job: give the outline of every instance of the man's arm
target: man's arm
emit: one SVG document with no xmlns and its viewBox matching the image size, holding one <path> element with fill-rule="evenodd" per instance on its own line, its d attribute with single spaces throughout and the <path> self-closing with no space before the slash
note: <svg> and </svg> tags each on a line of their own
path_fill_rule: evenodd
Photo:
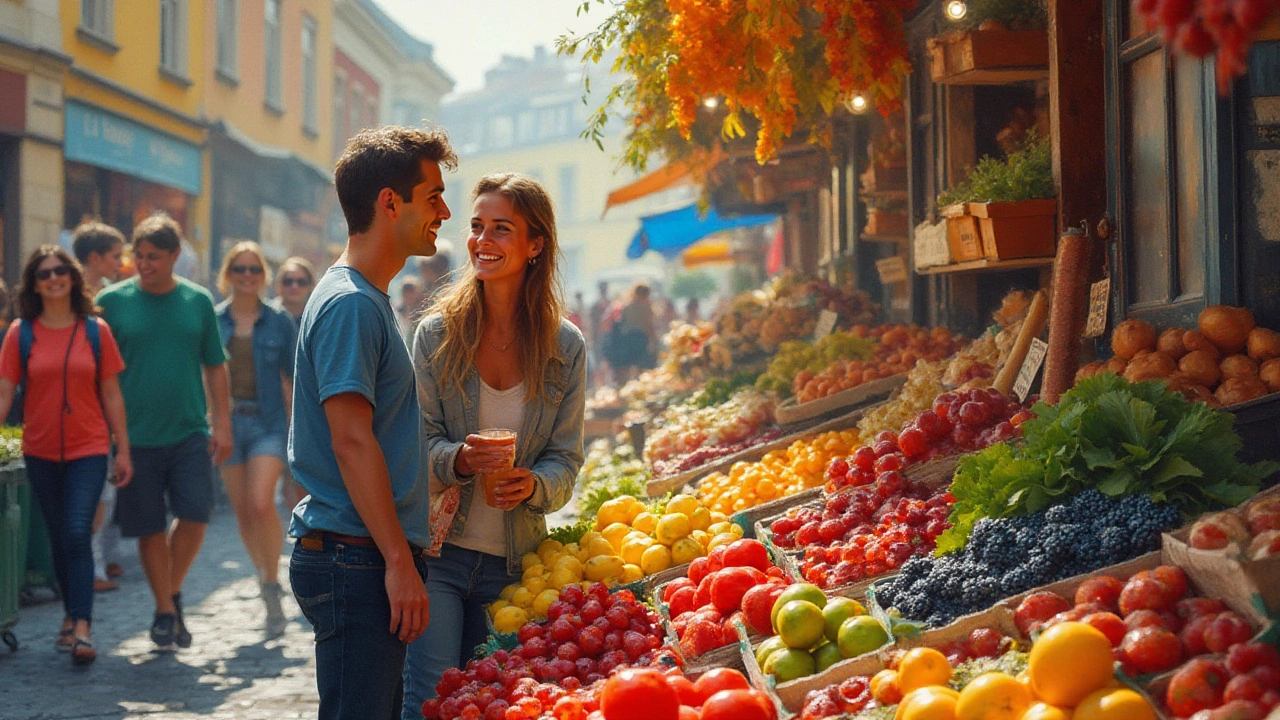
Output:
<svg viewBox="0 0 1280 720">
<path fill-rule="evenodd" d="M 226 363 L 212 366 L 203 366 L 205 384 L 211 399 L 212 428 L 209 451 L 214 463 L 220 465 L 229 458 L 232 450 L 232 437 L 230 421 L 230 398 L 229 375 Z"/>
<path fill-rule="evenodd" d="M 386 562 L 386 587 L 391 606 L 391 633 L 397 633 L 403 642 L 411 642 L 423 633 L 429 620 L 429 603 L 423 582 L 417 571 L 406 537 L 397 515 L 385 458 L 372 430 L 373 407 L 361 394 L 353 392 L 336 394 L 323 402 L 323 406 L 330 431 L 332 445 L 342 479 L 355 508 Z"/>
</svg>

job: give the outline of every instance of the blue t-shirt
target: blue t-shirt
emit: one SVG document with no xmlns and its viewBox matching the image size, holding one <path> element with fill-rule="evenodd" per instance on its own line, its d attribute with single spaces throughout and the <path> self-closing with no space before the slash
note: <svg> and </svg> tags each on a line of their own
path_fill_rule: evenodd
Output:
<svg viewBox="0 0 1280 720">
<path fill-rule="evenodd" d="M 288 453 L 292 477 L 310 494 L 294 508 L 289 534 L 299 538 L 312 529 L 365 537 L 371 535 L 355 509 L 342 478 L 332 446 L 330 430 L 322 403 L 335 395 L 352 392 L 360 393 L 373 407 L 373 432 L 386 460 L 399 521 L 409 542 L 423 547 L 429 543 L 429 487 L 421 461 L 421 422 L 412 363 L 400 334 L 389 298 L 351 267 L 334 266 L 321 278 L 306 306 L 300 322 L 294 377 L 293 411 Z"/>
</svg>

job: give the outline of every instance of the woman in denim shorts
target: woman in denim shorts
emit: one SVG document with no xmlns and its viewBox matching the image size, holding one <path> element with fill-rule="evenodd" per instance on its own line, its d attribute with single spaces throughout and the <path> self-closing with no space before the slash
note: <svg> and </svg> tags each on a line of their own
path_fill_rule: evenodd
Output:
<svg viewBox="0 0 1280 720">
<path fill-rule="evenodd" d="M 256 242 L 244 241 L 233 246 L 224 259 L 217 283 L 221 292 L 229 298 L 216 307 L 221 338 L 228 353 L 232 401 L 233 452 L 221 468 L 222 478 L 236 514 L 241 538 L 257 571 L 266 612 L 265 631 L 269 637 L 283 633 L 286 621 L 281 604 L 282 590 L 278 580 L 279 559 L 283 538 L 281 522 L 275 506 L 276 487 L 287 461 L 288 410 L 291 406 L 293 359 L 297 328 L 288 314 L 264 302 L 261 296 L 271 280 L 263 251 Z"/>
</svg>

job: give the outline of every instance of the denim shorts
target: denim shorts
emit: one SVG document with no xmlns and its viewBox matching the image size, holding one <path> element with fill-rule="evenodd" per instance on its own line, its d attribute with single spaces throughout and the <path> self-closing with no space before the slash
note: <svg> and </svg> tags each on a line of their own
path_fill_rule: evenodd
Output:
<svg viewBox="0 0 1280 720">
<path fill-rule="evenodd" d="M 285 428 L 270 428 L 263 420 L 262 416 L 255 411 L 251 405 L 242 404 L 237 400 L 237 406 L 231 417 L 233 446 L 231 454 L 222 467 L 246 464 L 251 457 L 266 455 L 278 458 L 287 465 L 287 434 Z"/>
<path fill-rule="evenodd" d="M 167 511 L 180 519 L 203 523 L 209 522 L 213 505 L 213 466 L 209 453 L 209 436 L 203 433 L 195 433 L 176 443 L 160 447 L 133 447 L 131 453 L 135 475 L 128 485 L 117 491 L 117 516 L 123 536 L 132 538 L 145 537 L 163 532 L 168 527 Z"/>
</svg>

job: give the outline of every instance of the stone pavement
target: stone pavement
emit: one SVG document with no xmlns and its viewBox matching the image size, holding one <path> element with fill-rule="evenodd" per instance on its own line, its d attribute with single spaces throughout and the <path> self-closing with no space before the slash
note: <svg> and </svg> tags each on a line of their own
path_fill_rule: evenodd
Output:
<svg viewBox="0 0 1280 720">
<path fill-rule="evenodd" d="M 284 637 L 265 641 L 263 631 L 265 613 L 258 592 L 256 576 L 242 546 L 231 510 L 223 503 L 210 525 L 204 546 L 183 588 L 188 626 L 194 638 L 193 648 L 168 654 L 154 653 L 148 635 L 154 605 L 136 555 L 136 542 L 121 542 L 124 569 L 120 591 L 96 594 L 93 637 L 99 659 L 87 669 L 73 668 L 67 655 L 56 653 L 52 645 L 63 615 L 60 601 L 23 608 L 14 631 L 22 645 L 15 654 L 0 644 L 0 718 L 7 720 L 61 720 L 143 718 L 150 720 L 188 720 L 192 718 L 231 718 L 242 720 L 316 717 L 317 708 L 311 628 L 290 596 L 284 606 L 291 621 Z M 287 554 L 281 554 L 281 581 L 287 586 Z"/>
</svg>

